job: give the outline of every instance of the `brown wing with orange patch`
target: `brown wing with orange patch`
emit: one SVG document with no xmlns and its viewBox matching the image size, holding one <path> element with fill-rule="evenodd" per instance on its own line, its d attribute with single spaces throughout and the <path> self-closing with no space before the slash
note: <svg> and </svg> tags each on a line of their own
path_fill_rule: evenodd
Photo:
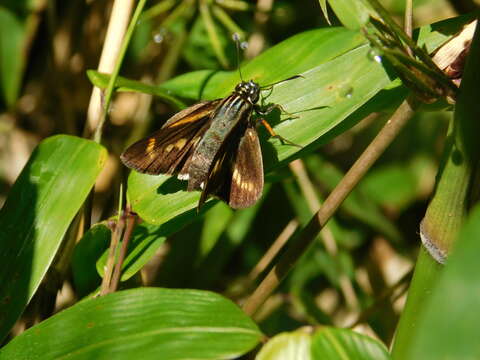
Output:
<svg viewBox="0 0 480 360">
<path fill-rule="evenodd" d="M 120 157 L 123 163 L 127 166 L 139 172 L 156 175 L 161 174 L 171 174 L 180 172 L 203 135 L 210 125 L 211 115 L 217 107 L 221 100 L 212 101 L 196 104 L 178 113 L 170 118 L 161 129 L 147 137 L 138 141 L 125 150 Z"/>
</svg>

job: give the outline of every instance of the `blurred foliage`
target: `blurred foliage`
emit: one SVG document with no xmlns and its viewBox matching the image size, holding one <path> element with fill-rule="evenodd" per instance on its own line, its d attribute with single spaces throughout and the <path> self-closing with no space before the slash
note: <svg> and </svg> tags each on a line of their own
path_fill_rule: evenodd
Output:
<svg viewBox="0 0 480 360">
<path fill-rule="evenodd" d="M 230 358 L 252 350 L 264 335 L 274 336 L 260 351 L 258 359 L 276 359 L 286 352 L 336 360 L 337 343 L 352 358 L 386 358 L 405 300 L 407 284 L 419 247 L 418 229 L 434 187 L 453 107 L 443 102 L 422 107 L 340 208 L 286 280 L 254 318 L 255 324 L 224 296 L 241 304 L 266 272 L 263 267 L 255 277 L 252 271 L 265 252 L 294 223 L 290 233 L 297 234 L 408 94 L 408 89 L 397 79 L 392 64 L 370 45 L 363 29 L 373 10 L 364 2 L 306 0 L 293 1 L 193 0 L 149 1 L 130 43 L 100 146 L 81 138 L 84 130 L 92 85 L 105 88 L 110 76 L 96 72 L 112 4 L 99 1 L 6 0 L 0 6 L 0 203 L 6 203 L 0 213 L 0 257 L 1 261 L 0 312 L 5 348 L 0 350 L 0 358 L 41 358 L 45 350 L 51 358 L 75 351 L 78 359 L 91 357 L 88 336 L 111 340 L 116 352 L 99 340 L 97 358 L 114 355 L 131 358 L 132 353 L 121 353 L 123 336 L 142 351 L 152 343 L 161 343 L 142 358 L 155 358 L 157 352 L 182 338 L 185 354 L 202 358 Z M 129 172 L 118 160 L 126 146 L 162 125 L 174 112 L 198 100 L 226 96 L 239 81 L 238 62 L 245 80 L 252 78 L 264 85 L 299 74 L 305 77 L 276 86 L 266 102 L 279 103 L 299 116 L 293 119 L 275 113 L 268 117 L 277 132 L 305 148 L 286 146 L 259 129 L 266 172 L 266 184 L 261 200 L 249 209 L 234 211 L 219 201 L 210 201 L 199 214 L 193 209 L 199 194 L 182 191 L 183 182 Z M 99 291 L 118 210 L 120 183 L 127 184 L 127 198 L 141 218 L 135 227 L 122 269 L 120 289 L 124 291 L 98 299 L 89 299 Z M 413 35 L 423 49 L 433 50 L 459 30 L 469 18 L 457 16 L 458 5 L 444 0 L 424 0 L 414 2 L 414 24 L 425 25 Z M 402 23 L 405 1 L 381 1 L 396 22 Z M 473 275 L 467 243 L 451 263 Z M 84 207 L 91 208 L 92 226 L 79 216 L 74 218 L 96 179 L 94 189 Z M 439 286 L 445 290 L 462 276 L 450 269 Z M 431 304 L 442 313 L 450 311 L 437 290 Z M 238 59 L 235 43 L 231 39 L 235 32 L 248 46 Z M 414 354 L 425 354 L 431 339 L 419 338 Z M 479 232 L 472 219 L 461 237 L 470 238 Z M 427 314 L 421 325 L 437 327 L 434 314 Z M 199 289 L 194 290 L 135 289 L 142 286 Z M 26 349 L 33 340 L 43 344 L 30 354 Z M 378 340 L 334 327 L 351 327 Z M 130 316 L 136 327 L 116 326 Z M 458 286 L 458 298 L 467 297 L 467 286 Z M 55 331 L 59 343 L 50 343 L 49 331 Z M 198 353 L 204 344 L 214 345 L 210 351 Z M 22 300 L 12 304 L 14 289 Z M 291 164 L 300 158 L 303 171 Z M 193 338 L 175 337 L 184 330 Z M 38 340 L 34 329 L 21 333 L 37 323 Z M 46 139 L 55 134 L 76 135 Z M 168 352 L 175 359 L 177 347 Z M 470 325 L 458 331 L 474 331 Z M 77 347 L 68 347 L 77 338 Z"/>
</svg>

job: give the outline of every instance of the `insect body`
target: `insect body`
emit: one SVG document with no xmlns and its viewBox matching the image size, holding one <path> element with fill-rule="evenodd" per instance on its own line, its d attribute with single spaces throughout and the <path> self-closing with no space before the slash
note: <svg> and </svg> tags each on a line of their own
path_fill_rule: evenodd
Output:
<svg viewBox="0 0 480 360">
<path fill-rule="evenodd" d="M 262 193 L 264 181 L 261 151 L 257 132 L 251 116 L 257 105 L 261 87 L 253 81 L 239 83 L 229 97 L 196 104 L 178 113 L 169 119 L 162 128 L 148 137 L 133 144 L 120 156 L 125 165 L 142 173 L 155 174 L 178 174 L 179 179 L 188 181 L 187 191 L 202 190 L 198 206 L 199 209 L 210 195 L 217 196 L 235 209 L 249 207 L 256 202 Z"/>
</svg>

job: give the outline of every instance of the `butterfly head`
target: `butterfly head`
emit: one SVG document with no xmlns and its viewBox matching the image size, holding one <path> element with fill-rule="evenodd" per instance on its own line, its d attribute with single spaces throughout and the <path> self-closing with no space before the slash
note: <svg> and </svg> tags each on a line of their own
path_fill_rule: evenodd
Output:
<svg viewBox="0 0 480 360">
<path fill-rule="evenodd" d="M 252 104 L 254 104 L 258 101 L 260 92 L 260 86 L 256 83 L 251 80 L 247 82 L 243 81 L 236 86 L 235 91 L 237 94 Z"/>
</svg>

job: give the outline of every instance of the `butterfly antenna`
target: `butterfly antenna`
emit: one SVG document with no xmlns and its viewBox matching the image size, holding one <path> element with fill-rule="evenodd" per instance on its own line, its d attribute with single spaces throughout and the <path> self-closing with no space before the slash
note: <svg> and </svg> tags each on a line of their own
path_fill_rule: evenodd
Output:
<svg viewBox="0 0 480 360">
<path fill-rule="evenodd" d="M 237 70 L 238 68 L 240 78 L 242 82 L 244 81 L 243 78 L 240 65 L 240 49 L 242 46 L 241 42 L 240 41 L 240 36 L 238 33 L 234 33 L 232 37 L 235 42 L 236 46 L 236 51 L 237 55 L 236 59 L 237 63 Z"/>
<path fill-rule="evenodd" d="M 286 79 L 281 80 L 268 85 L 262 86 L 261 89 L 268 89 L 273 87 L 274 86 L 287 81 L 293 80 L 299 78 L 305 78 L 304 76 L 300 75 L 297 75 L 290 77 Z"/>
</svg>

